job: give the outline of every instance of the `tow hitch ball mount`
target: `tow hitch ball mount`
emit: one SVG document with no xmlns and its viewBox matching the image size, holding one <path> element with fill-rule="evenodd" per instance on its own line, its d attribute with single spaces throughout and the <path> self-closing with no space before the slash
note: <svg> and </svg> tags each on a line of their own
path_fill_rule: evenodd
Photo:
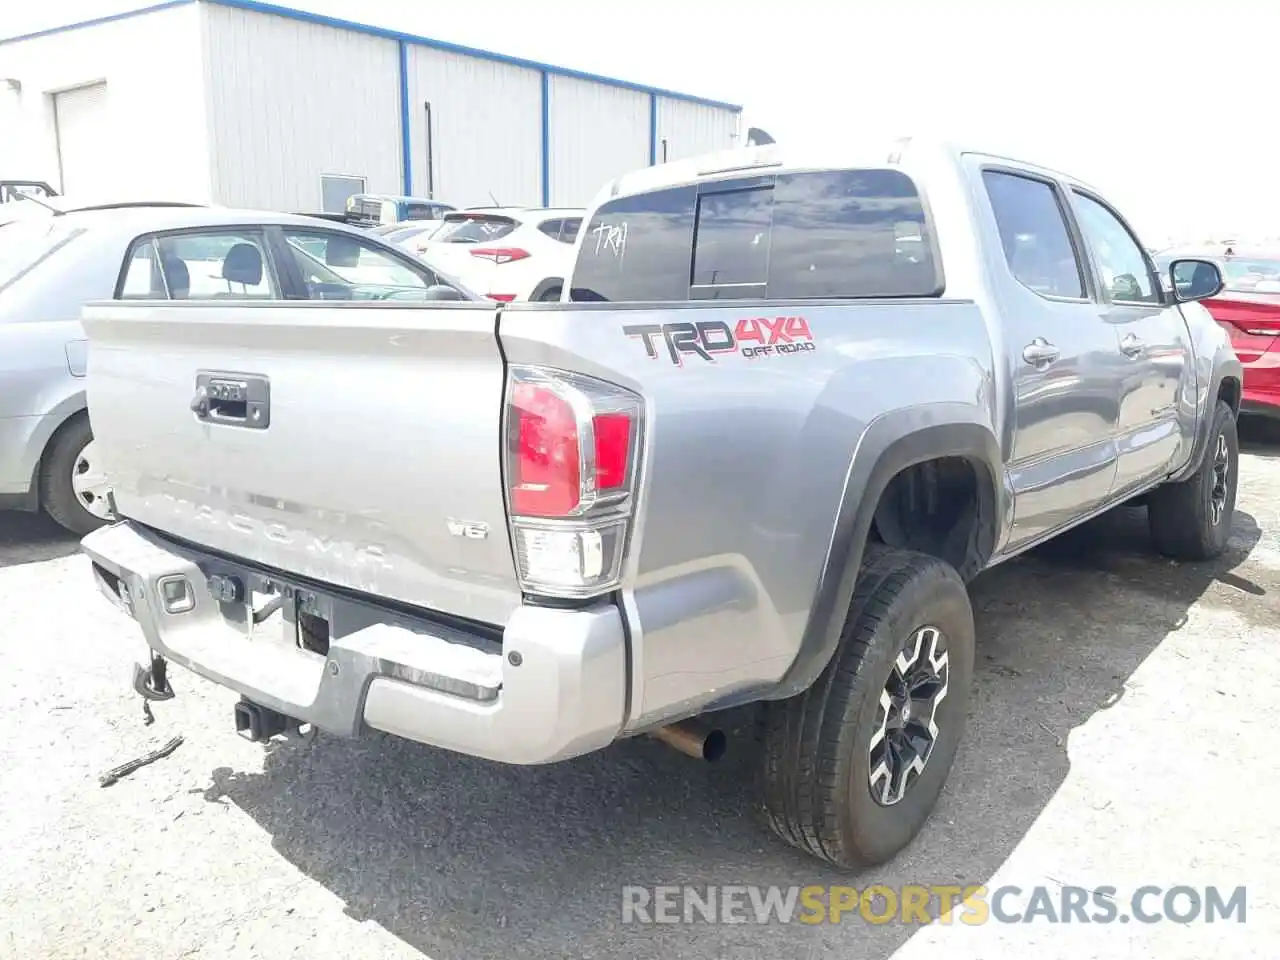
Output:
<svg viewBox="0 0 1280 960">
<path fill-rule="evenodd" d="M 133 689 L 146 701 L 163 701 L 173 699 L 174 692 L 167 679 L 167 662 L 161 655 L 152 652 L 150 668 L 138 663 L 134 664 Z"/>
</svg>

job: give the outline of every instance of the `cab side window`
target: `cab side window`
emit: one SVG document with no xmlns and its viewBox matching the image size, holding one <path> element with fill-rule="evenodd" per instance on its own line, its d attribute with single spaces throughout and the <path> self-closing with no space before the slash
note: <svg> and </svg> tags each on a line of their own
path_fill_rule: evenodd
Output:
<svg viewBox="0 0 1280 960">
<path fill-rule="evenodd" d="M 1044 297 L 1068 299 L 1085 299 L 1086 291 L 1081 267 L 1055 186 L 1048 182 L 1028 176 L 987 169 L 983 174 L 984 185 L 993 209 L 1006 262 L 1013 275 L 1023 286 Z"/>
<path fill-rule="evenodd" d="M 1147 258 L 1140 245 L 1120 219 L 1104 205 L 1088 195 L 1073 190 L 1075 206 L 1081 230 L 1096 262 L 1104 289 L 1114 302 L 1159 303 L 1162 299 L 1161 288 L 1154 278 Z"/>
</svg>

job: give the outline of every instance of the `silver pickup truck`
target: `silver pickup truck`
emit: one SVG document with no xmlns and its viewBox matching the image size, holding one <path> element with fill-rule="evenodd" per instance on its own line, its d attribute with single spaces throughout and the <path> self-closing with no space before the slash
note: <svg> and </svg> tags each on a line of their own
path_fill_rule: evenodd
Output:
<svg viewBox="0 0 1280 960">
<path fill-rule="evenodd" d="M 255 741 L 306 727 L 352 737 L 370 729 L 505 763 L 560 761 L 644 733 L 706 758 L 724 749 L 719 710 L 762 704 L 761 803 L 775 833 L 811 854 L 850 868 L 888 860 L 919 832 L 942 789 L 965 726 L 976 633 L 965 583 L 983 571 L 1121 503 L 1146 500 L 1154 542 L 1170 556 L 1203 561 L 1224 550 L 1235 508 L 1241 368 L 1225 336 L 1198 303 L 1223 282 L 1211 262 L 1173 262 L 1168 290 L 1125 220 L 1094 190 L 1068 176 L 1013 160 L 910 139 L 824 158 L 786 157 L 776 144 L 656 166 L 609 183 L 586 219 L 562 302 L 507 305 L 303 302 L 108 303 L 88 307 L 88 403 L 117 519 L 82 542 L 101 590 L 137 620 L 151 653 L 135 669 L 135 688 L 152 700 L 171 696 L 169 661 L 241 693 L 235 727 Z"/>
</svg>

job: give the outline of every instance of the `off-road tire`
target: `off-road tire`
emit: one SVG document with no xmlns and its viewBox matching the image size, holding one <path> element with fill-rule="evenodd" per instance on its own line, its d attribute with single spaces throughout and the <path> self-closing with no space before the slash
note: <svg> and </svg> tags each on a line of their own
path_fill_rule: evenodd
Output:
<svg viewBox="0 0 1280 960">
<path fill-rule="evenodd" d="M 1239 444 L 1235 414 L 1226 402 L 1219 401 L 1214 411 L 1207 444 L 1199 467 L 1193 475 L 1182 482 L 1165 484 L 1151 492 L 1148 503 L 1148 522 L 1153 543 L 1161 553 L 1171 558 L 1188 561 L 1208 561 L 1224 553 L 1229 541 L 1237 493 L 1239 457 Z M 1219 441 L 1225 446 L 1227 457 L 1227 477 L 1225 502 L 1218 521 L 1214 522 L 1212 506 L 1217 477 Z"/>
<path fill-rule="evenodd" d="M 63 528 L 78 536 L 82 536 L 104 525 L 105 521 L 93 515 L 80 502 L 72 487 L 71 478 L 74 465 L 81 452 L 93 438 L 88 417 L 82 414 L 74 417 L 59 428 L 41 460 L 38 476 L 40 503 L 47 515 Z"/>
<path fill-rule="evenodd" d="M 975 628 L 967 588 L 953 567 L 928 555 L 871 545 L 857 582 L 840 643 L 832 661 L 808 691 L 788 700 L 765 705 L 760 789 L 766 821 L 773 832 L 794 847 L 839 866 L 857 870 L 890 860 L 918 834 L 936 804 L 962 738 L 973 669 Z M 935 715 L 939 733 L 923 771 L 896 804 L 882 807 L 873 796 L 869 780 L 871 738 L 876 731 L 880 697 L 899 652 L 919 627 L 936 625 L 946 637 L 949 660 L 949 685 Z"/>
</svg>

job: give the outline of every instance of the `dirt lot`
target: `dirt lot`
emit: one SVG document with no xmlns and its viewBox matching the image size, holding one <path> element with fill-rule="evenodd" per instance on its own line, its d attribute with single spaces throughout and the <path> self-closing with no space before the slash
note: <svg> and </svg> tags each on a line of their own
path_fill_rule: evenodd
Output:
<svg viewBox="0 0 1280 960">
<path fill-rule="evenodd" d="M 1150 554 L 1141 510 L 1119 516 L 985 576 L 973 588 L 979 619 L 979 665 L 968 736 L 942 802 L 924 835 L 896 861 L 853 884 L 969 883 L 1248 886 L 1247 924 L 900 926 L 623 926 L 620 889 L 626 884 L 798 884 L 851 882 L 771 840 L 753 821 L 744 749 L 717 765 L 698 765 L 651 741 L 628 742 L 599 755 L 544 769 L 507 768 L 384 738 L 286 743 L 267 752 L 233 736 L 232 695 L 177 670 L 178 700 L 156 707 L 157 723 L 145 727 L 124 666 L 137 633 L 96 596 L 74 543 L 33 518 L 0 516 L 0 955 L 17 958 L 433 958 L 439 960 L 524 957 L 840 958 L 1157 956 L 1167 958 L 1274 956 L 1277 884 L 1275 809 L 1280 788 L 1271 719 L 1280 704 L 1280 447 L 1254 447 L 1242 461 L 1242 485 L 1230 555 L 1210 569 L 1176 565 Z M 97 774 L 180 733 L 187 739 L 175 754 L 108 788 L 98 787 Z"/>
</svg>

